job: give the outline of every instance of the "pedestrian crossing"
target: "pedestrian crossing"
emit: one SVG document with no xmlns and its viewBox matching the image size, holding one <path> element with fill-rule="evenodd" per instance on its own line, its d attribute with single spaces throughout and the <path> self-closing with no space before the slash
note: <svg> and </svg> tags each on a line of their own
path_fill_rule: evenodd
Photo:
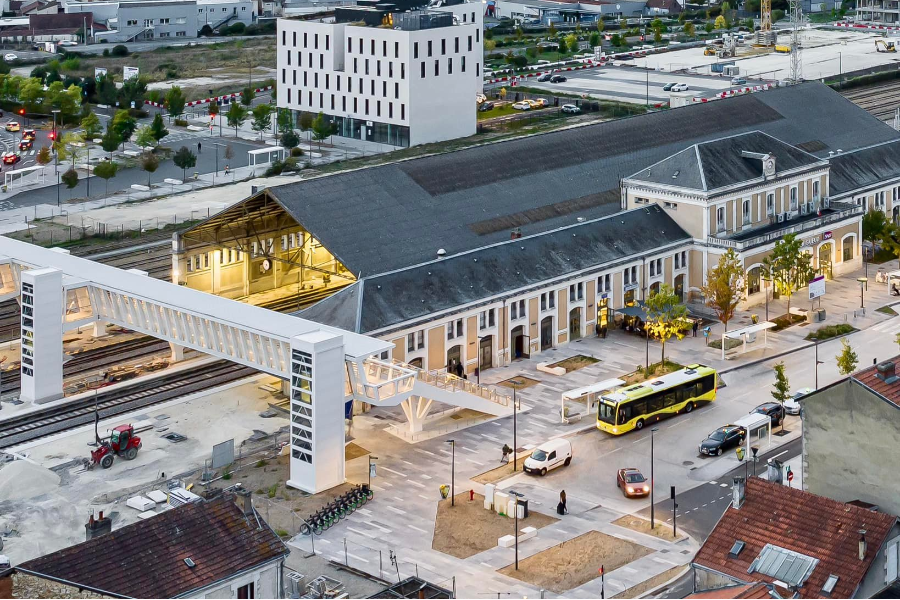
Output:
<svg viewBox="0 0 900 600">
<path fill-rule="evenodd" d="M 869 328 L 872 331 L 876 331 L 880 333 L 891 334 L 900 333 L 900 319 L 896 318 L 892 318 L 881 322 Z"/>
</svg>

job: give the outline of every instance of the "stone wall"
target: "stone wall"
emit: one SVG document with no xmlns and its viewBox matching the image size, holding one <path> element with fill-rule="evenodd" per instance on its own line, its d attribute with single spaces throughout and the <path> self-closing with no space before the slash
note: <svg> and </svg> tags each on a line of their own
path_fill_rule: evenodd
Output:
<svg viewBox="0 0 900 600">
<path fill-rule="evenodd" d="M 109 598 L 109 596 L 100 595 L 50 580 L 44 579 L 27 574 L 16 572 L 9 576 L 0 579 L 0 598 L 6 599 L 15 598 L 26 598 L 41 599 L 50 598 L 73 599 L 92 599 Z"/>
</svg>

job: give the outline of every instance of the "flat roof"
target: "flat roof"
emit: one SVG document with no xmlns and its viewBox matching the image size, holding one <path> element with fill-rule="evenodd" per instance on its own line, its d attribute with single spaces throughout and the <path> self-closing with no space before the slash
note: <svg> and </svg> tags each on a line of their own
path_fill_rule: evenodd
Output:
<svg viewBox="0 0 900 600">
<path fill-rule="evenodd" d="M 159 304 L 176 310 L 181 309 L 199 314 L 233 327 L 250 330 L 272 337 L 284 339 L 317 331 L 324 331 L 343 336 L 345 355 L 350 358 L 363 358 L 391 349 L 393 344 L 364 335 L 321 324 L 301 318 L 206 293 L 61 252 L 5 237 L 0 235 L 0 254 L 20 262 L 46 268 L 54 268 L 71 277 L 92 282 L 100 287 L 129 296 L 148 298 Z"/>
<path fill-rule="evenodd" d="M 588 394 L 609 390 L 626 384 L 625 380 L 617 379 L 609 379 L 597 383 L 582 387 L 567 391 L 562 394 L 563 398 L 572 400 L 580 398 Z"/>
<path fill-rule="evenodd" d="M 715 374 L 715 370 L 710 367 L 698 364 L 687 367 L 678 371 L 620 389 L 602 398 L 616 402 L 639 398 L 654 391 L 661 390 L 701 377 Z"/>
</svg>

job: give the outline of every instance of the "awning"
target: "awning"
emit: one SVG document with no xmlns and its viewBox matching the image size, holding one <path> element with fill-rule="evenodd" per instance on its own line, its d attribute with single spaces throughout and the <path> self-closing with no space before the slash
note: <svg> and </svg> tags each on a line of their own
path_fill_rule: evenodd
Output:
<svg viewBox="0 0 900 600">
<path fill-rule="evenodd" d="M 616 311 L 627 316 L 636 317 L 644 321 L 645 321 L 647 317 L 646 313 L 643 308 L 643 307 L 635 305 L 618 309 Z"/>
</svg>

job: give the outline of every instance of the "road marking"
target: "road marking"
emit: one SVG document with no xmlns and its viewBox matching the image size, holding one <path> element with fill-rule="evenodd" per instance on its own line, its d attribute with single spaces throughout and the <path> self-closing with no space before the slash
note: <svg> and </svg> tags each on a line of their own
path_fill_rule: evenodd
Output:
<svg viewBox="0 0 900 600">
<path fill-rule="evenodd" d="M 465 460 L 479 466 L 484 466 L 484 463 L 468 458 L 465 459 Z"/>
<path fill-rule="evenodd" d="M 716 481 L 710 481 L 709 483 L 713 485 L 718 485 L 718 482 Z"/>
<path fill-rule="evenodd" d="M 675 423 L 667 427 L 667 429 L 671 429 L 672 428 L 688 422 L 687 420 L 680 420 Z"/>
<path fill-rule="evenodd" d="M 421 476 L 422 478 L 428 480 L 432 479 L 432 477 L 423 473 Z"/>
<path fill-rule="evenodd" d="M 408 477 L 403 473 L 396 471 L 384 466 L 381 467 L 382 470 L 390 472 L 405 478 L 406 477 Z"/>
<path fill-rule="evenodd" d="M 392 506 L 387 506 L 387 509 L 392 511 L 398 514 L 404 515 L 407 512 Z"/>
<path fill-rule="evenodd" d="M 436 456 L 435 454 L 429 451 L 422 449 L 416 448 L 415 451 L 426 454 L 430 456 Z"/>
<path fill-rule="evenodd" d="M 373 534 L 359 530 L 353 528 L 348 526 L 347 530 L 357 534 L 362 535 L 371 539 L 377 539 L 377 536 Z"/>
<path fill-rule="evenodd" d="M 706 503 L 702 505 L 702 508 L 704 508 L 708 506 L 708 503 Z"/>
<path fill-rule="evenodd" d="M 723 488 L 727 488 L 728 486 L 728 484 L 726 483 L 722 483 L 718 485 Z"/>
<path fill-rule="evenodd" d="M 419 532 L 427 534 L 428 532 L 420 528 L 414 526 L 410 524 L 407 524 L 407 528 L 408 527 Z"/>
<path fill-rule="evenodd" d="M 369 561 L 365 559 L 348 552 L 346 555 L 347 557 L 351 557 L 357 560 L 367 563 L 369 563 Z"/>
<path fill-rule="evenodd" d="M 427 501 L 433 500 L 432 499 L 420 494 L 417 494 L 417 496 Z"/>
<path fill-rule="evenodd" d="M 769 460 L 777 458 L 783 455 L 788 453 L 788 450 L 787 450 L 782 451 L 782 452 L 771 457 L 770 458 Z"/>
<path fill-rule="evenodd" d="M 410 466 L 415 466 L 411 462 L 404 460 L 401 459 L 401 463 L 402 462 Z"/>
<path fill-rule="evenodd" d="M 426 486 L 417 482 L 412 480 L 408 480 L 408 484 L 409 483 L 420 488 L 423 488 L 423 490 Z"/>
</svg>

